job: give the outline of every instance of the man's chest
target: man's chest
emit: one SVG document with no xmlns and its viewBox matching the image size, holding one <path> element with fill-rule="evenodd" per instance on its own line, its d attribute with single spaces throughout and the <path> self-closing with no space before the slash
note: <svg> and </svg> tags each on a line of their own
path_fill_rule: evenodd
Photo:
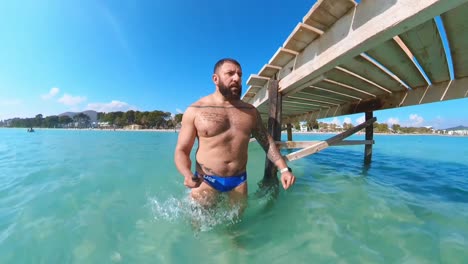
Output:
<svg viewBox="0 0 468 264">
<path fill-rule="evenodd" d="M 228 132 L 236 134 L 238 133 L 245 134 L 250 134 L 255 124 L 255 119 L 253 115 L 247 111 L 243 111 L 236 109 L 225 109 L 214 109 L 202 110 L 197 113 L 195 120 L 195 125 L 199 136 L 210 137 L 218 135 L 223 133 Z"/>
</svg>

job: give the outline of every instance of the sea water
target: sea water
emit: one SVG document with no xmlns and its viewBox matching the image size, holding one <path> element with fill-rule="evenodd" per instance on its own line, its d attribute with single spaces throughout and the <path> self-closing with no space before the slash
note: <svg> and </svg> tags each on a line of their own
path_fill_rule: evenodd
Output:
<svg viewBox="0 0 468 264">
<path fill-rule="evenodd" d="M 239 218 L 235 209 L 219 208 L 206 212 L 192 203 L 173 162 L 174 149 L 179 134 L 172 132 L 142 132 L 36 129 L 35 133 L 27 133 L 25 129 L 0 129 L 0 263 L 366 263 L 468 263 L 468 137 L 412 135 L 376 135 L 371 166 L 363 165 L 364 145 L 331 147 L 319 153 L 289 163 L 297 177 L 296 185 L 286 191 L 281 189 L 277 196 L 259 191 L 258 182 L 262 180 L 265 154 L 257 142 L 250 143 L 248 168 L 249 200 L 245 213 Z M 295 135 L 294 140 L 324 140 L 332 135 Z M 364 139 L 361 134 L 350 139 Z"/>
</svg>

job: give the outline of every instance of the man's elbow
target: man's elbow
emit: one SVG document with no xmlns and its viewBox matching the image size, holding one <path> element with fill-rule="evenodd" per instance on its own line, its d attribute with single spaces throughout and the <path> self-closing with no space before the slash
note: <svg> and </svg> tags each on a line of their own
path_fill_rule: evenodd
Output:
<svg viewBox="0 0 468 264">
<path fill-rule="evenodd" d="M 179 159 L 183 157 L 188 157 L 189 155 L 189 151 L 188 153 L 185 149 L 181 148 L 176 148 L 175 151 L 174 156 L 175 160 Z"/>
</svg>

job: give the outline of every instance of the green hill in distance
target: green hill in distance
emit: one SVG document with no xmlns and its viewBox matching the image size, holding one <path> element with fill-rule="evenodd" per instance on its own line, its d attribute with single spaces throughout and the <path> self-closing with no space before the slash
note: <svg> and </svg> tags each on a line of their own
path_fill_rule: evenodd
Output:
<svg viewBox="0 0 468 264">
<path fill-rule="evenodd" d="M 463 126 L 461 125 L 459 126 L 458 126 L 450 128 L 442 129 L 445 130 L 451 131 L 458 130 L 468 130 L 468 127 L 467 126 Z"/>
</svg>

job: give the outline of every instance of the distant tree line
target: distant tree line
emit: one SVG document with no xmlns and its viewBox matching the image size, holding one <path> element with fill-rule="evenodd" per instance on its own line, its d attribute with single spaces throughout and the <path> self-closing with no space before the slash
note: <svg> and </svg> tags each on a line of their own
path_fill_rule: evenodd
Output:
<svg viewBox="0 0 468 264">
<path fill-rule="evenodd" d="M 72 117 L 66 115 L 60 116 L 54 115 L 45 117 L 41 114 L 36 115 L 34 118 L 15 118 L 3 121 L 0 121 L 0 126 L 11 127 L 22 127 L 27 128 L 31 127 L 50 128 L 81 128 L 98 127 L 104 124 L 107 126 L 118 128 L 134 124 L 139 125 L 143 128 L 173 128 L 179 125 L 182 119 L 182 114 L 177 114 L 174 116 L 169 112 L 165 112 L 157 110 L 140 112 L 139 111 L 130 110 L 126 112 L 119 111 L 106 113 L 100 112 L 97 113 L 97 123 L 92 123 L 90 117 L 83 113 L 79 113 Z"/>
<path fill-rule="evenodd" d="M 140 125 L 143 129 L 147 128 L 166 129 L 172 129 L 180 125 L 183 114 L 176 114 L 174 117 L 171 113 L 157 110 L 153 111 L 138 111 L 130 110 L 126 112 L 119 111 L 106 113 L 102 112 L 97 112 L 97 118 L 99 123 L 106 123 L 109 127 L 120 128 L 132 124 Z M 4 121 L 0 121 L 0 126 L 17 127 L 22 127 L 27 128 L 31 127 L 52 128 L 81 128 L 98 127 L 100 124 L 92 124 L 89 116 L 83 113 L 78 113 L 72 118 L 66 115 L 60 116 L 52 115 L 44 118 L 42 114 L 38 114 L 33 118 L 16 118 Z M 432 133 L 431 128 L 419 127 L 402 127 L 398 124 L 393 124 L 390 130 L 388 124 L 375 122 L 373 126 L 376 133 L 391 133 L 414 134 Z M 337 132 L 347 130 L 355 127 L 350 123 L 344 123 L 340 128 L 337 124 L 320 122 L 314 119 L 306 122 L 309 131 L 316 130 L 328 132 Z M 300 124 L 298 120 L 292 124 L 295 129 L 300 130 Z"/>
<path fill-rule="evenodd" d="M 48 116 L 44 118 L 42 114 L 38 114 L 33 118 L 15 118 L 8 120 L 4 121 L 2 126 L 15 127 L 41 127 L 48 128 L 61 127 L 65 127 L 69 124 L 73 123 L 74 119 L 68 116 L 58 116 L 54 115 L 52 116 Z"/>
<path fill-rule="evenodd" d="M 177 114 L 173 117 L 171 112 L 165 112 L 157 110 L 151 112 L 147 111 L 142 112 L 130 110 L 126 112 L 116 111 L 118 112 L 101 113 L 103 112 L 98 113 L 98 120 L 101 122 L 108 122 L 111 126 L 123 127 L 129 125 L 135 124 L 140 125 L 144 128 L 173 128 L 180 124 L 183 114 Z"/>
<path fill-rule="evenodd" d="M 423 134 L 432 133 L 432 129 L 424 127 L 403 127 L 398 124 L 394 124 L 390 127 L 385 123 L 380 123 L 376 122 L 373 124 L 374 132 L 379 133 L 390 133 L 413 134 Z M 345 123 L 341 126 L 333 123 L 329 123 L 319 122 L 313 119 L 306 122 L 307 124 L 308 131 L 316 130 L 326 132 L 338 132 L 347 130 L 352 128 L 355 126 L 351 123 Z M 296 130 L 300 130 L 301 126 L 299 120 L 291 124 Z"/>
</svg>

